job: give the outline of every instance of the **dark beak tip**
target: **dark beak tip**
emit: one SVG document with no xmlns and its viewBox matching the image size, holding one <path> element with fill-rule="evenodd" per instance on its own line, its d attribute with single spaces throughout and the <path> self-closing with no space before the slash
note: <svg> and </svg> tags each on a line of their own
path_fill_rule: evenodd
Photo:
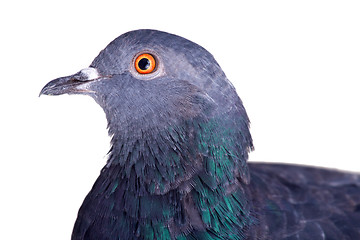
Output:
<svg viewBox="0 0 360 240">
<path fill-rule="evenodd" d="M 39 98 L 42 95 L 59 95 L 67 92 L 62 91 L 64 90 L 67 84 L 70 77 L 62 77 L 53 80 L 47 83 L 41 90 L 39 94 Z"/>
<path fill-rule="evenodd" d="M 51 95 L 49 91 L 53 85 L 54 84 L 50 84 L 52 81 L 48 83 L 41 89 L 41 90 L 38 96 L 40 97 L 42 95 Z"/>
<path fill-rule="evenodd" d="M 48 94 L 47 94 L 45 90 L 43 89 L 42 89 L 39 94 L 38 97 L 41 97 L 43 95 L 50 95 Z"/>
</svg>

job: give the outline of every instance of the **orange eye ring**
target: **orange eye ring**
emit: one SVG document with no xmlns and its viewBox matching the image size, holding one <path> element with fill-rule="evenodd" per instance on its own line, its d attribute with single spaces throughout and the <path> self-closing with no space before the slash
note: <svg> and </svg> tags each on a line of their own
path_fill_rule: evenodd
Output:
<svg viewBox="0 0 360 240">
<path fill-rule="evenodd" d="M 145 53 L 138 56 L 135 61 L 135 68 L 139 74 L 148 74 L 153 72 L 156 66 L 156 62 L 154 57 L 151 54 Z"/>
</svg>

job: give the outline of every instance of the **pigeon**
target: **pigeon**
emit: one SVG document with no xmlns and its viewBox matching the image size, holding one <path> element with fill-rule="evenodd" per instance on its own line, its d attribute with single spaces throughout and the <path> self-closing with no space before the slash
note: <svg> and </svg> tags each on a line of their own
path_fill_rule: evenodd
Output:
<svg viewBox="0 0 360 240">
<path fill-rule="evenodd" d="M 156 30 L 143 29 L 128 32 L 119 36 L 103 49 L 88 67 L 72 75 L 55 79 L 44 86 L 39 95 L 83 94 L 92 97 L 104 110 L 108 123 L 108 131 L 111 138 L 111 146 L 106 164 L 80 208 L 73 230 L 71 240 L 128 240 L 132 239 L 157 240 L 248 240 L 252 239 L 321 240 L 360 239 L 360 175 L 328 169 L 297 165 L 256 163 L 247 162 L 249 153 L 254 149 L 249 127 L 250 123 L 247 113 L 236 91 L 212 55 L 202 47 L 180 36 Z"/>
</svg>

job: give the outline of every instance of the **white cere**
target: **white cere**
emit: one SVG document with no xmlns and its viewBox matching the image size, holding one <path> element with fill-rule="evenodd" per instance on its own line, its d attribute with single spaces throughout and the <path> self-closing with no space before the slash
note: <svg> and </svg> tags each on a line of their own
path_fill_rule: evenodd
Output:
<svg viewBox="0 0 360 240">
<path fill-rule="evenodd" d="M 89 67 L 89 68 L 82 69 L 80 72 L 80 79 L 78 80 L 87 81 L 93 80 L 101 77 L 100 76 L 100 75 L 96 68 Z"/>
</svg>

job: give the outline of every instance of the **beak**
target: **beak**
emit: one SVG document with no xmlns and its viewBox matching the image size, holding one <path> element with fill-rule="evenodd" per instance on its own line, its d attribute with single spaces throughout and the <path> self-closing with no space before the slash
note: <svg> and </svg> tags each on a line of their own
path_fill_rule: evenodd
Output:
<svg viewBox="0 0 360 240">
<path fill-rule="evenodd" d="M 101 78 L 97 70 L 97 69 L 89 67 L 82 70 L 76 74 L 64 77 L 61 77 L 51 81 L 44 86 L 39 95 L 39 96 L 44 95 L 51 95 L 72 94 L 79 94 L 94 93 L 90 88 L 91 82 L 97 79 Z"/>
</svg>

